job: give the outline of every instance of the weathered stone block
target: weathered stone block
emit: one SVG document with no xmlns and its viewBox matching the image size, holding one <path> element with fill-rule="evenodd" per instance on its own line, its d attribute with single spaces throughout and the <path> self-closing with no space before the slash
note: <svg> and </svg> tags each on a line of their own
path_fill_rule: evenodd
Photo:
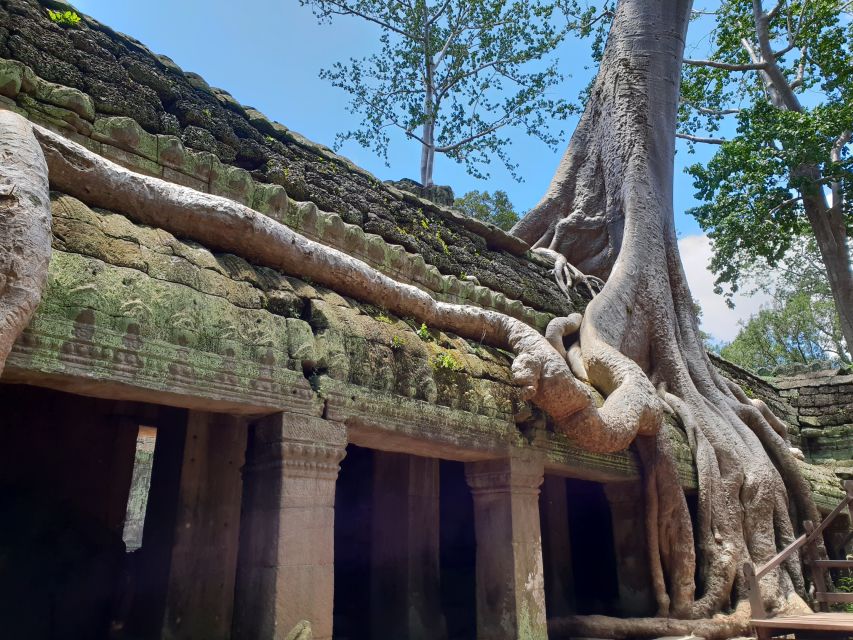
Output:
<svg viewBox="0 0 853 640">
<path fill-rule="evenodd" d="M 278 185 L 255 183 L 253 193 L 251 205 L 252 208 L 263 213 L 280 222 L 284 222 L 286 217 L 289 205 L 289 201 L 285 188 Z"/>
<path fill-rule="evenodd" d="M 95 110 L 93 101 L 91 97 L 79 90 L 50 82 L 39 79 L 36 83 L 35 92 L 35 97 L 40 100 L 56 106 L 68 109 L 74 112 L 82 118 L 91 122 L 95 120 Z"/>
<path fill-rule="evenodd" d="M 251 206 L 253 196 L 254 182 L 249 172 L 229 165 L 225 165 L 215 159 L 211 168 L 210 192 L 236 201 L 247 206 Z"/>
<path fill-rule="evenodd" d="M 161 177 L 162 169 L 157 163 L 139 155 L 114 146 L 105 142 L 102 146 L 102 155 L 107 158 L 133 171 L 156 177 Z"/>
<path fill-rule="evenodd" d="M 158 163 L 158 141 L 157 137 L 143 130 L 141 126 L 134 120 L 128 117 L 118 116 L 119 117 L 100 118 L 95 122 L 93 136 L 97 140 L 104 142 L 130 152 L 154 163 Z"/>
<path fill-rule="evenodd" d="M 0 95 L 14 98 L 21 90 L 23 78 L 23 65 L 15 61 L 0 59 Z"/>
<path fill-rule="evenodd" d="M 208 183 L 166 166 L 164 166 L 162 175 L 163 179 L 173 183 L 192 188 L 198 191 L 204 192 L 208 192 Z"/>
</svg>

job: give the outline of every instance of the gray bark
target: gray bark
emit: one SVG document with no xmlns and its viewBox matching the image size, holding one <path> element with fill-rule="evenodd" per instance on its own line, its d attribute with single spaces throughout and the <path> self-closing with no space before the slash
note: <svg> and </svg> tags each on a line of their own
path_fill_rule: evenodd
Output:
<svg viewBox="0 0 853 640">
<path fill-rule="evenodd" d="M 684 40 L 691 4 L 688 0 L 620 0 L 599 72 L 578 128 L 543 199 L 512 231 L 533 245 L 559 252 L 582 271 L 608 278 L 603 290 L 589 305 L 580 330 L 580 346 L 590 381 L 607 397 L 619 392 L 621 360 L 627 357 L 639 365 L 686 428 L 696 462 L 699 480 L 698 553 L 702 597 L 695 599 L 693 530 L 671 456 L 659 430 L 641 431 L 638 446 L 646 473 L 649 551 L 660 616 L 705 618 L 746 597 L 742 566 L 747 560 L 762 565 L 794 536 L 787 506 L 789 492 L 803 518 L 819 516 L 786 442 L 778 435 L 758 408 L 737 398 L 714 370 L 702 346 L 677 246 L 672 205 L 672 185 L 676 115 Z M 764 579 L 762 586 L 769 610 L 796 610 L 805 606 L 797 593 L 804 589 L 800 567 L 796 560 Z M 632 627 L 601 621 L 602 634 Z M 636 621 L 634 630 L 649 629 L 649 621 Z"/>
<path fill-rule="evenodd" d="M 51 219 L 47 171 L 45 160 L 27 122 L 12 112 L 0 110 L 0 375 L 15 340 L 29 322 L 40 299 L 46 281 L 48 264 L 51 252 Z"/>
</svg>

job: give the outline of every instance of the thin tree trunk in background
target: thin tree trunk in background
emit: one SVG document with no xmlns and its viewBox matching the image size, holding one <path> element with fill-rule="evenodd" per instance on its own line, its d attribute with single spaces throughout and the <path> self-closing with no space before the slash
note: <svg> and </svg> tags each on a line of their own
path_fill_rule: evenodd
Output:
<svg viewBox="0 0 853 640">
<path fill-rule="evenodd" d="M 804 195 L 803 199 L 805 212 L 814 233 L 817 245 L 820 251 L 835 306 L 839 316 L 842 333 L 847 344 L 847 352 L 853 352 L 853 270 L 851 266 L 850 252 L 843 214 L 838 207 L 829 207 L 825 196 L 822 191 L 815 195 Z M 816 167 L 811 172 L 819 181 L 820 173 Z"/>
</svg>

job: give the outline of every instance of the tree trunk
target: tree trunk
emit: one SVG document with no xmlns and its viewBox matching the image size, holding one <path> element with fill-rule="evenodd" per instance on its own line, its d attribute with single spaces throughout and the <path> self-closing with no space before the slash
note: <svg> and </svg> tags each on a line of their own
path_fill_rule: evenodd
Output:
<svg viewBox="0 0 853 640">
<path fill-rule="evenodd" d="M 0 110 L 0 164 L 2 168 L 0 175 L 0 375 L 15 340 L 30 320 L 40 300 L 42 291 L 46 283 L 48 263 L 51 253 L 51 216 L 48 189 L 47 166 L 28 124 L 13 112 Z"/>
<path fill-rule="evenodd" d="M 423 141 L 422 146 L 420 177 L 421 184 L 425 187 L 430 187 L 433 183 L 433 169 L 435 152 L 434 141 L 434 123 L 430 122 L 425 122 L 422 128 L 422 137 Z"/>
<path fill-rule="evenodd" d="M 848 352 L 853 352 L 853 269 L 851 265 L 850 253 L 843 214 L 840 203 L 830 208 L 821 187 L 815 186 L 816 193 L 803 193 L 804 209 L 819 248 L 836 308 L 840 319 L 841 329 L 846 342 Z M 817 167 L 805 167 L 799 173 L 816 182 L 823 177 Z"/>
<path fill-rule="evenodd" d="M 802 519 L 820 518 L 788 445 L 757 406 L 729 387 L 712 366 L 703 348 L 677 246 L 672 204 L 674 145 L 681 62 L 691 3 L 687 0 L 619 0 L 597 79 L 578 127 L 543 199 L 512 231 L 536 247 L 544 247 L 562 254 L 582 271 L 608 279 L 603 290 L 588 306 L 580 331 L 580 346 L 590 381 L 610 400 L 626 384 L 625 361 L 635 361 L 660 393 L 666 408 L 677 415 L 685 429 L 695 458 L 699 481 L 698 523 L 699 586 L 694 586 L 694 532 L 669 448 L 661 429 L 639 431 L 638 447 L 646 474 L 649 552 L 660 616 L 704 618 L 746 599 L 743 563 L 763 564 L 795 537 L 788 511 L 789 492 Z M 767 608 L 778 611 L 804 608 L 802 572 L 797 557 L 761 581 Z M 648 621 L 636 622 L 636 631 L 650 629 Z M 601 621 L 601 632 L 613 632 L 613 626 Z M 737 624 L 745 631 L 746 619 L 739 615 Z M 582 447 L 584 434 L 575 434 Z"/>
<path fill-rule="evenodd" d="M 820 251 L 848 350 L 853 352 L 853 274 L 844 218 L 840 202 L 834 202 L 830 208 L 822 186 L 822 174 L 819 167 L 812 165 L 805 165 L 792 170 L 792 177 L 806 179 L 809 183 L 799 190 L 803 197 L 803 206 Z M 753 0 L 753 16 L 759 55 L 749 52 L 754 62 L 765 62 L 768 66 L 760 72 L 769 104 L 780 110 L 802 112 L 802 106 L 792 86 L 788 81 L 771 46 L 768 14 L 763 11 L 762 0 Z M 841 150 L 833 148 L 832 155 Z"/>
</svg>

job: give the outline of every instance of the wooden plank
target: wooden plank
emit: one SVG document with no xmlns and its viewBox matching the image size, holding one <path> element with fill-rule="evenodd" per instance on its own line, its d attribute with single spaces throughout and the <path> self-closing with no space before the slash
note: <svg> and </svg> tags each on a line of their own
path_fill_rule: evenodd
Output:
<svg viewBox="0 0 853 640">
<path fill-rule="evenodd" d="M 745 562 L 743 568 L 744 575 L 746 579 L 749 592 L 748 594 L 752 615 L 757 618 L 766 618 L 766 611 L 765 611 L 758 581 L 756 577 L 754 567 L 751 562 Z"/>
<path fill-rule="evenodd" d="M 845 568 L 849 569 L 853 568 L 853 560 L 818 560 L 815 562 L 816 566 L 826 568 Z"/>
<path fill-rule="evenodd" d="M 809 535 L 809 542 L 818 538 L 839 513 L 847 506 L 853 514 L 853 503 L 851 503 L 851 495 L 850 491 L 853 491 L 853 483 L 849 486 L 845 485 L 848 493 L 829 515 L 823 519 L 819 525 Z"/>
<path fill-rule="evenodd" d="M 804 554 L 807 560 L 810 570 L 814 586 L 816 591 L 821 593 L 826 592 L 825 570 L 819 567 L 816 563 L 819 558 L 816 543 L 807 543 L 804 548 Z M 808 520 L 804 521 L 804 528 L 808 535 L 810 540 L 813 538 L 813 533 L 816 529 L 812 521 Z M 826 600 L 820 600 L 818 597 L 818 606 L 822 611 L 826 611 Z"/>
<path fill-rule="evenodd" d="M 853 603 L 853 593 L 827 592 L 819 591 L 815 593 L 815 597 L 818 601 L 830 603 L 845 603 L 843 604 Z"/>
<path fill-rule="evenodd" d="M 841 613 L 821 613 L 812 615 L 792 616 L 785 616 L 769 619 L 752 619 L 751 623 L 753 627 L 765 629 L 808 630 L 819 631 L 838 631 L 853 632 L 853 614 Z"/>
<path fill-rule="evenodd" d="M 756 578 L 759 579 L 786 560 L 793 552 L 805 544 L 807 540 L 807 534 L 803 534 L 795 540 L 770 560 L 755 571 Z"/>
</svg>

